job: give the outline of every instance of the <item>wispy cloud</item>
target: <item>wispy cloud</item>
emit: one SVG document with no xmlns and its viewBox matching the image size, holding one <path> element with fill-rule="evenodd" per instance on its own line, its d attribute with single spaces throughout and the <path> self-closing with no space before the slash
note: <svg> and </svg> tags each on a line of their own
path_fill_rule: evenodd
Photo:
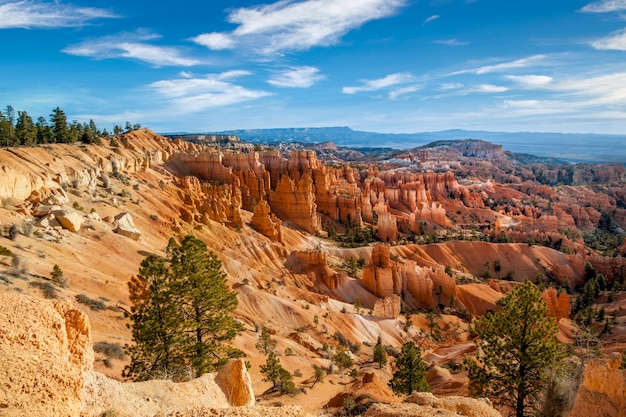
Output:
<svg viewBox="0 0 626 417">
<path fill-rule="evenodd" d="M 491 84 L 480 84 L 469 89 L 465 92 L 472 93 L 476 92 L 479 93 L 499 93 L 503 92 L 508 91 L 508 88 L 503 86 L 499 86 Z"/>
<path fill-rule="evenodd" d="M 440 18 L 440 15 L 433 15 L 424 20 L 424 24 L 427 24 L 431 22 Z"/>
<path fill-rule="evenodd" d="M 557 83 L 554 87 L 555 90 L 567 93 L 571 96 L 578 97 L 583 100 L 581 104 L 588 105 L 594 105 L 615 104 L 626 105 L 626 72 L 621 72 L 585 78 L 574 78 Z"/>
<path fill-rule="evenodd" d="M 469 42 L 463 41 L 453 38 L 454 39 L 436 40 L 435 39 L 434 43 L 439 44 L 450 46 L 465 46 L 469 44 Z"/>
<path fill-rule="evenodd" d="M 451 90 L 463 88 L 465 86 L 461 83 L 444 83 L 440 85 L 440 89 L 445 90 Z"/>
<path fill-rule="evenodd" d="M 596 2 L 590 3 L 583 7 L 580 11 L 591 13 L 604 13 L 621 11 L 626 10 L 626 0 L 602 0 Z"/>
<path fill-rule="evenodd" d="M 389 94 L 389 98 L 393 100 L 394 100 L 400 97 L 420 90 L 422 88 L 421 87 L 417 85 L 412 85 L 414 86 L 409 86 L 392 90 Z"/>
<path fill-rule="evenodd" d="M 179 113 L 191 113 L 201 111 L 213 107 L 226 106 L 261 98 L 272 94 L 261 90 L 251 90 L 227 81 L 236 77 L 250 74 L 245 71 L 230 71 L 219 74 L 209 74 L 203 77 L 193 78 L 183 78 L 158 81 L 150 84 L 149 88 L 153 90 L 170 102 L 174 110 Z"/>
<path fill-rule="evenodd" d="M 406 0 L 360 0 L 357 5 L 353 0 L 307 0 L 301 1 L 281 0 L 272 4 L 236 9 L 230 12 L 227 21 L 239 26 L 231 32 L 217 32 L 201 34 L 191 39 L 195 42 L 215 50 L 241 47 L 252 50 L 258 53 L 269 54 L 293 50 L 306 50 L 316 46 L 328 46 L 338 43 L 343 35 L 369 21 L 388 17 L 393 15 L 406 4 Z"/>
<path fill-rule="evenodd" d="M 298 67 L 291 67 L 286 70 L 276 72 L 267 82 L 273 85 L 279 87 L 304 88 L 308 88 L 312 86 L 317 82 L 325 78 L 323 75 L 319 74 L 319 69 L 311 66 L 302 66 Z"/>
<path fill-rule="evenodd" d="M 505 77 L 525 87 L 533 88 L 534 87 L 539 87 L 544 86 L 552 82 L 553 78 L 549 76 L 541 75 L 519 75 L 521 76 L 513 75 L 509 75 Z"/>
<path fill-rule="evenodd" d="M 546 60 L 547 56 L 545 55 L 534 55 L 516 60 L 503 62 L 496 64 L 486 65 L 475 68 L 457 71 L 449 75 L 456 75 L 469 73 L 478 74 L 478 75 L 483 74 L 506 71 L 511 69 L 524 68 L 536 65 Z"/>
<path fill-rule="evenodd" d="M 61 4 L 59 1 L 49 2 L 30 0 L 12 1 L 0 0 L 0 29 L 21 28 L 29 29 L 38 28 L 79 27 L 87 25 L 89 21 L 105 18 L 114 18 L 119 17 L 110 11 L 105 9 L 85 7 L 79 7 Z"/>
<path fill-rule="evenodd" d="M 626 29 L 624 29 L 615 33 L 610 36 L 597 40 L 591 43 L 594 48 L 600 50 L 617 50 L 626 51 Z"/>
<path fill-rule="evenodd" d="M 101 38 L 85 41 L 78 44 L 66 47 L 62 52 L 72 55 L 90 57 L 97 59 L 105 59 L 116 58 L 133 59 L 146 62 L 156 66 L 191 66 L 199 64 L 201 61 L 191 58 L 184 57 L 178 49 L 171 47 L 153 45 L 145 42 L 151 40 L 160 38 L 160 36 L 155 34 L 137 32 L 139 33 L 126 33 L 117 35 L 107 36 Z"/>
<path fill-rule="evenodd" d="M 376 91 L 385 88 L 400 84 L 408 83 L 414 81 L 413 75 L 404 71 L 403 73 L 396 73 L 390 74 L 382 78 L 371 80 L 363 80 L 363 84 L 360 86 L 347 86 L 343 87 L 342 92 L 345 94 L 354 94 L 362 92 Z"/>
</svg>

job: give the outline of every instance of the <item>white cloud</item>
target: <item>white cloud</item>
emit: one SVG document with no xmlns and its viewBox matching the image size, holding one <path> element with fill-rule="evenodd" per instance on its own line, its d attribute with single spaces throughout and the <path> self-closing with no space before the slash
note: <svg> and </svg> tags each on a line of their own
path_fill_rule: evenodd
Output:
<svg viewBox="0 0 626 417">
<path fill-rule="evenodd" d="M 433 15 L 424 20 L 424 24 L 427 24 L 441 17 L 439 16 L 441 15 Z"/>
<path fill-rule="evenodd" d="M 600 50 L 615 50 L 626 51 L 626 29 L 621 30 L 608 37 L 597 40 L 591 43 L 594 48 Z"/>
<path fill-rule="evenodd" d="M 325 78 L 324 76 L 319 74 L 319 69 L 311 66 L 301 66 L 299 67 L 290 67 L 289 69 L 275 73 L 267 82 L 273 85 L 279 87 L 305 88 L 309 88 L 317 82 Z"/>
<path fill-rule="evenodd" d="M 439 40 L 435 40 L 434 43 L 450 46 L 465 46 L 469 44 L 469 42 L 464 41 L 460 41 L 457 39 L 453 38 L 451 39 Z"/>
<path fill-rule="evenodd" d="M 345 94 L 355 94 L 361 92 L 375 91 L 396 85 L 412 82 L 415 78 L 409 73 L 404 72 L 402 73 L 396 73 L 390 74 L 382 78 L 371 80 L 364 80 L 362 86 L 349 86 L 343 87 L 342 92 Z"/>
<path fill-rule="evenodd" d="M 513 75 L 509 75 L 505 77 L 520 84 L 525 87 L 529 87 L 531 88 L 544 86 L 552 82 L 553 78 L 549 76 L 541 75 L 525 75 L 517 76 Z"/>
<path fill-rule="evenodd" d="M 280 0 L 273 4 L 235 9 L 228 15 L 228 22 L 239 25 L 233 32 L 207 33 L 196 36 L 192 40 L 211 49 L 230 49 L 242 46 L 264 54 L 273 54 L 281 51 L 294 50 L 306 50 L 316 46 L 328 46 L 338 43 L 341 37 L 351 30 L 358 28 L 369 21 L 392 16 L 405 4 L 407 0 L 361 0 L 357 2 L 353 0 L 306 0 L 302 1 Z"/>
<path fill-rule="evenodd" d="M 626 10 L 626 0 L 601 0 L 601 1 L 590 3 L 583 7 L 580 11 L 591 13 L 601 13 L 614 12 L 619 11 Z"/>
<path fill-rule="evenodd" d="M 220 33 L 208 33 L 202 34 L 191 39 L 198 44 L 206 47 L 213 50 L 220 50 L 233 48 L 236 44 L 235 40 L 228 35 Z"/>
<path fill-rule="evenodd" d="M 69 27 L 78 27 L 85 26 L 89 21 L 104 18 L 113 18 L 118 17 L 113 13 L 104 9 L 64 5 L 57 1 L 51 2 L 46 2 L 30 0 L 12 1 L 0 0 L 0 29 L 17 28 L 46 28 Z"/>
<path fill-rule="evenodd" d="M 158 35 L 147 33 L 134 33 L 109 36 L 87 41 L 66 47 L 62 52 L 72 55 L 90 57 L 97 59 L 114 58 L 119 58 L 134 59 L 142 61 L 158 66 L 192 66 L 201 63 L 198 60 L 182 56 L 179 50 L 172 47 L 158 46 L 145 43 L 145 41 L 151 40 L 161 37 Z"/>
<path fill-rule="evenodd" d="M 414 85 L 392 90 L 389 94 L 389 98 L 393 100 L 394 100 L 401 96 L 409 94 L 420 90 L 421 86 Z"/>
<path fill-rule="evenodd" d="M 457 71 L 449 75 L 456 75 L 470 73 L 476 74 L 478 75 L 495 72 L 500 72 L 512 69 L 529 67 L 540 63 L 546 59 L 547 55 L 534 55 L 529 57 L 523 58 L 517 60 L 504 62 L 496 64 L 482 66 L 476 68 Z"/>
<path fill-rule="evenodd" d="M 440 87 L 441 89 L 446 90 L 459 89 L 464 87 L 465 86 L 461 83 L 444 83 L 440 85 Z"/>
<path fill-rule="evenodd" d="M 271 93 L 259 90 L 250 90 L 238 85 L 225 81 L 235 74 L 244 75 L 242 71 L 232 71 L 220 74 L 210 74 L 200 78 L 184 78 L 158 81 L 150 84 L 149 87 L 171 102 L 175 112 L 182 113 L 189 113 L 201 111 L 212 107 L 225 106 L 256 99 L 271 95 Z"/>
<path fill-rule="evenodd" d="M 499 86 L 491 84 L 480 84 L 480 85 L 473 87 L 466 91 L 469 92 L 490 93 L 498 93 L 508 91 L 508 88 L 503 86 Z"/>
<path fill-rule="evenodd" d="M 574 97 L 578 96 L 583 98 L 580 104 L 587 105 L 598 105 L 615 104 L 626 105 L 626 72 L 602 75 L 586 78 L 571 79 L 563 81 L 555 85 L 554 90 L 562 92 Z"/>
</svg>

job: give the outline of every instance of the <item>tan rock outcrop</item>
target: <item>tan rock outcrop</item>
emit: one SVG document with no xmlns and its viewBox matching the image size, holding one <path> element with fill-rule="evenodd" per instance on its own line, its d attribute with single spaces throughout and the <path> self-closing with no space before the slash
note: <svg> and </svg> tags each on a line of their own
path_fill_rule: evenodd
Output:
<svg viewBox="0 0 626 417">
<path fill-rule="evenodd" d="M 458 417 L 462 416 L 473 417 L 502 417 L 500 413 L 494 409 L 491 403 L 484 399 L 477 399 L 455 396 L 437 397 L 430 393 L 419 393 L 415 392 L 405 400 L 405 403 L 399 404 L 375 404 L 366 412 L 365 417 L 429 417 L 433 416 L 442 417 Z"/>
<path fill-rule="evenodd" d="M 626 409 L 626 370 L 619 368 L 621 361 L 621 357 L 618 353 L 614 353 L 608 359 L 594 359 L 587 364 L 583 372 L 583 380 L 576 396 L 570 417 L 587 417 L 592 416 L 615 417 L 619 417 L 623 416 Z"/>
<path fill-rule="evenodd" d="M 501 413 L 494 409 L 490 401 L 486 399 L 479 399 L 457 396 L 437 397 L 430 393 L 419 392 L 415 392 L 405 400 L 405 402 L 415 404 L 422 406 L 428 406 L 438 410 L 446 410 L 470 417 L 501 417 Z"/>
<path fill-rule="evenodd" d="M 255 405 L 255 397 L 250 376 L 247 370 L 245 363 L 242 359 L 228 361 L 218 372 L 214 380 L 224 393 L 229 403 L 233 406 L 240 406 L 251 407 Z"/>
<path fill-rule="evenodd" d="M 81 394 L 83 387 L 84 374 L 91 368 L 94 356 L 91 344 L 89 321 L 86 315 L 68 303 L 35 299 L 24 295 L 8 293 L 0 293 L 0 373 L 0 413 L 4 416 L 79 416 L 81 408 Z"/>
<path fill-rule="evenodd" d="M 63 228 L 70 230 L 72 232 L 78 232 L 80 229 L 84 221 L 84 217 L 80 214 L 78 212 L 65 210 L 58 210 L 54 212 L 55 219 L 61 224 Z"/>
<path fill-rule="evenodd" d="M 258 204 L 254 208 L 254 213 L 251 222 L 251 226 L 260 233 L 274 241 L 280 242 L 282 241 L 281 222 L 273 213 L 270 213 L 270 205 L 264 200 L 260 200 Z"/>
<path fill-rule="evenodd" d="M 375 302 L 374 307 L 374 316 L 381 317 L 389 319 L 394 319 L 398 317 L 400 313 L 401 307 L 401 298 L 397 295 L 393 295 L 385 298 L 379 299 Z"/>
<path fill-rule="evenodd" d="M 97 372 L 87 374 L 83 395 L 84 399 L 82 407 L 81 417 L 98 417 L 107 412 L 120 417 L 152 417 L 158 415 L 169 415 L 198 408 L 213 409 L 230 407 L 227 397 L 217 384 L 213 374 L 207 374 L 187 382 L 176 383 L 169 380 L 154 380 L 142 382 L 123 383 L 109 378 Z"/>
<path fill-rule="evenodd" d="M 123 212 L 115 216 L 116 228 L 115 226 L 114 232 L 122 235 L 134 240 L 139 240 L 141 236 L 141 232 L 135 228 L 134 222 L 131 215 L 127 212 Z"/>
<path fill-rule="evenodd" d="M 288 263 L 293 270 L 298 273 L 310 273 L 315 276 L 315 280 L 319 281 L 328 287 L 328 289 L 333 290 L 345 284 L 348 280 L 348 274 L 344 271 L 338 272 L 330 268 L 327 264 L 327 258 L 326 253 L 319 251 L 293 251 L 289 258 Z"/>
</svg>

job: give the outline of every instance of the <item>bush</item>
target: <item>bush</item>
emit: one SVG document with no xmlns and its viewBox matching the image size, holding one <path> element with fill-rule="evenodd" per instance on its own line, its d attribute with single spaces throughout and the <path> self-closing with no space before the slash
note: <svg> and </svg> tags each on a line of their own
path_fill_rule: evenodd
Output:
<svg viewBox="0 0 626 417">
<path fill-rule="evenodd" d="M 63 288 L 67 287 L 67 281 L 63 276 L 63 272 L 60 267 L 56 264 L 55 264 L 51 273 L 51 279 L 53 283 Z"/>
<path fill-rule="evenodd" d="M 9 229 L 9 234 L 8 236 L 10 240 L 14 240 L 16 239 L 19 232 L 18 226 L 15 224 L 13 224 Z"/>
<path fill-rule="evenodd" d="M 56 299 L 57 297 L 57 289 L 49 282 L 31 282 L 29 285 L 36 287 L 37 287 L 41 290 L 43 294 L 46 299 Z"/>
<path fill-rule="evenodd" d="M 3 246 L 0 246 L 0 256 L 13 256 L 13 254 L 10 250 Z"/>
<path fill-rule="evenodd" d="M 88 306 L 93 310 L 104 310 L 106 307 L 105 303 L 99 300 L 92 299 L 87 296 L 84 294 L 80 294 L 75 297 L 76 301 L 82 304 L 84 304 Z"/>
<path fill-rule="evenodd" d="M 126 358 L 126 354 L 122 346 L 118 343 L 112 343 L 104 341 L 94 343 L 93 349 L 95 352 L 103 354 L 110 358 L 113 358 L 123 360 Z"/>
</svg>

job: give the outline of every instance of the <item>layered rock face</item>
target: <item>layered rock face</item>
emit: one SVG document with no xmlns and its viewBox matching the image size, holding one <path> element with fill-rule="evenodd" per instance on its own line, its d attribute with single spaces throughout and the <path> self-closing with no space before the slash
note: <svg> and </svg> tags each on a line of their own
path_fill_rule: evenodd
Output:
<svg viewBox="0 0 626 417">
<path fill-rule="evenodd" d="M 348 280 L 348 274 L 344 271 L 337 272 L 327 266 L 327 256 L 324 252 L 318 251 L 294 251 L 290 256 L 292 265 L 293 263 L 297 272 L 311 273 L 316 277 L 314 278 L 325 285 L 329 290 L 333 290 L 345 284 Z"/>
<path fill-rule="evenodd" d="M 81 395 L 84 384 L 84 376 L 92 367 L 94 355 L 92 348 L 88 317 L 68 303 L 41 300 L 17 294 L 0 293 L 0 374 L 0 413 L 4 416 L 42 415 L 49 416 L 79 416 L 81 409 Z"/>
<path fill-rule="evenodd" d="M 456 295 L 456 286 L 455 279 L 445 274 L 443 268 L 437 269 L 418 266 L 415 261 L 405 260 L 401 263 L 391 260 L 390 255 L 390 247 L 380 244 L 373 247 L 371 262 L 363 268 L 362 279 L 362 285 L 369 291 L 378 297 L 385 299 L 395 296 L 403 295 L 408 305 L 414 308 L 429 308 L 439 304 L 448 305 L 451 296 Z"/>
<path fill-rule="evenodd" d="M 251 222 L 251 226 L 260 233 L 274 241 L 282 242 L 281 221 L 272 213 L 270 213 L 270 205 L 264 200 L 260 200 L 258 204 L 254 208 L 254 213 Z"/>
<path fill-rule="evenodd" d="M 616 353 L 606 360 L 602 359 L 594 359 L 587 364 L 583 372 L 583 381 L 579 389 L 571 412 L 570 417 L 584 417 L 593 416 L 616 417 L 623 416 L 626 409 L 626 370 L 618 369 L 622 358 Z"/>
<path fill-rule="evenodd" d="M 67 302 L 42 300 L 19 294 L 0 293 L 0 391 L 0 415 L 4 416 L 95 417 L 108 412 L 123 417 L 148 417 L 199 408 L 208 409 L 236 406 L 254 406 L 255 400 L 250 378 L 244 363 L 240 360 L 229 363 L 216 376 L 209 374 L 185 383 L 174 383 L 170 381 L 151 381 L 139 383 L 120 383 L 92 370 L 94 357 L 89 321 L 86 315 Z"/>
<path fill-rule="evenodd" d="M 369 409 L 365 415 L 367 417 L 431 417 L 429 416 L 452 417 L 466 416 L 473 417 L 502 417 L 500 413 L 494 409 L 491 403 L 484 399 L 476 399 L 456 396 L 440 397 L 436 397 L 429 393 L 417 393 L 417 392 L 406 398 L 405 403 L 399 404 L 375 404 Z"/>
</svg>

